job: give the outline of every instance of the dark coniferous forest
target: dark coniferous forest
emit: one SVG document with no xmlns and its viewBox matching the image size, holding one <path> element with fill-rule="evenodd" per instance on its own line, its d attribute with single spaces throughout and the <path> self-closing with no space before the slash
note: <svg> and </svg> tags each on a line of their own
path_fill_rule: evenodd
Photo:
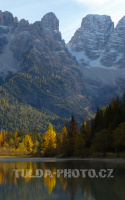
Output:
<svg viewBox="0 0 125 200">
<path fill-rule="evenodd" d="M 92 120 L 88 120 L 84 122 L 80 130 L 78 128 L 73 115 L 69 124 L 65 123 L 60 130 L 58 134 L 55 129 L 51 123 L 50 123 L 47 131 L 42 133 L 42 132 L 38 133 L 35 129 L 30 132 L 21 129 L 17 131 L 1 131 L 0 136 L 0 155 L 7 155 L 8 153 L 11 155 L 20 155 L 39 156 L 48 157 L 52 156 L 65 157 L 107 157 L 105 156 L 112 157 L 124 157 L 125 151 L 125 95 L 123 95 L 123 99 L 121 101 L 119 98 L 115 99 L 113 98 L 110 105 L 106 106 L 101 109 L 97 109 L 97 111 L 94 116 Z"/>
</svg>

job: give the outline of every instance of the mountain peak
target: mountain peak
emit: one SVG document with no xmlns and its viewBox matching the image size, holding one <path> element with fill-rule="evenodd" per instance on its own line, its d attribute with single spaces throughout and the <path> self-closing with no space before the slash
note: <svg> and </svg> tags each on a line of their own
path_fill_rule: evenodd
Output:
<svg viewBox="0 0 125 200">
<path fill-rule="evenodd" d="M 83 18 L 81 25 L 81 27 L 85 27 L 85 26 L 89 28 L 90 28 L 90 24 L 94 29 L 94 27 L 97 28 L 98 27 L 100 30 L 100 26 L 105 26 L 103 25 L 107 26 L 108 24 L 112 25 L 110 24 L 114 25 L 114 23 L 112 21 L 110 16 L 104 15 L 92 14 L 91 14 L 87 15 L 87 16 Z M 96 25 L 97 27 L 94 26 Z"/>
<path fill-rule="evenodd" d="M 125 16 L 123 16 L 119 21 L 116 27 L 118 28 L 119 27 L 124 26 L 125 28 Z"/>
<path fill-rule="evenodd" d="M 48 28 L 59 31 L 59 21 L 56 16 L 53 12 L 50 12 L 46 14 L 46 16 L 45 14 L 41 20 L 42 22 L 42 26 L 43 24 L 44 28 Z"/>
<path fill-rule="evenodd" d="M 24 31 L 29 30 L 30 25 L 29 24 L 28 20 L 22 19 L 21 19 L 18 26 L 18 30 L 20 31 L 21 30 L 26 30 Z"/>
<path fill-rule="evenodd" d="M 114 28 L 114 24 L 109 16 L 105 15 L 99 15 L 95 14 L 95 15 L 90 14 L 88 15 L 82 19 L 81 27 L 76 31 L 74 35 L 70 41 L 68 45 L 69 49 L 71 48 L 73 52 L 84 52 L 84 53 L 88 58 L 93 60 L 98 58 L 100 57 L 100 53 L 104 50 L 110 37 L 113 32 Z M 78 62 L 81 62 L 81 58 L 79 55 L 77 58 Z"/>
<path fill-rule="evenodd" d="M 111 17 L 107 15 L 103 15 L 95 14 L 89 14 L 85 17 L 87 18 L 96 19 L 107 19 L 107 18 L 111 19 Z"/>
<path fill-rule="evenodd" d="M 9 26 L 13 25 L 13 24 L 15 20 L 15 19 L 12 14 L 13 13 L 11 13 L 7 11 L 4 12 L 0 11 L 0 25 Z"/>
</svg>

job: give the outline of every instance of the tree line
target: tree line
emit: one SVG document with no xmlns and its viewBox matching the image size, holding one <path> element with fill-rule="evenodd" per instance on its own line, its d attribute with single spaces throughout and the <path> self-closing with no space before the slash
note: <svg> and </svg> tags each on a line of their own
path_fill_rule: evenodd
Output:
<svg viewBox="0 0 125 200">
<path fill-rule="evenodd" d="M 31 155 L 38 156 L 43 156 L 47 157 L 51 156 L 68 157 L 72 157 L 74 156 L 79 157 L 100 156 L 98 155 L 104 156 L 108 153 L 117 153 L 118 158 L 121 152 L 125 153 L 125 94 L 122 100 L 118 99 L 112 99 L 111 104 L 106 106 L 101 109 L 97 109 L 97 111 L 92 120 L 88 120 L 84 122 L 80 131 L 77 127 L 74 117 L 72 116 L 70 124 L 62 127 L 59 133 L 55 131 L 52 124 L 50 122 L 48 129 L 45 133 L 38 133 L 35 129 L 30 133 L 26 131 L 21 130 L 14 132 L 16 131 L 7 132 L 1 131 L 0 136 L 0 147 L 5 149 L 10 148 L 21 151 L 25 151 L 30 152 Z"/>
</svg>

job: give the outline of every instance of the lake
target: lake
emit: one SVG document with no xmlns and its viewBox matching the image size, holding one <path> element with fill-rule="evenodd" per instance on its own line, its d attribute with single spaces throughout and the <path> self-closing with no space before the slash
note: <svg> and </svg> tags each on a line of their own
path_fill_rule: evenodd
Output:
<svg viewBox="0 0 125 200">
<path fill-rule="evenodd" d="M 0 200 L 37 200 L 125 200 L 125 163 L 108 162 L 89 160 L 71 160 L 65 159 L 61 160 L 49 159 L 31 159 L 0 159 Z"/>
</svg>

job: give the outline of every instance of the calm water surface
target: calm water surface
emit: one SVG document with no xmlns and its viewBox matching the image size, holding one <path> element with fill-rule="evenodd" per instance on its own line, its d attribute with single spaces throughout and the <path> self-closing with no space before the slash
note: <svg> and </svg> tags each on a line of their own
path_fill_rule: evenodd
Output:
<svg viewBox="0 0 125 200">
<path fill-rule="evenodd" d="M 60 200 L 125 200 L 125 164 L 111 163 L 104 162 L 82 161 L 68 161 L 62 160 L 64 161 L 54 162 L 31 162 L 27 161 L 15 162 L 16 161 L 10 162 L 0 161 L 0 200 Z M 58 169 L 72 169 L 70 170 L 76 169 L 80 170 L 81 169 L 95 169 L 98 174 L 100 169 L 114 169 L 113 176 L 114 174 L 114 178 L 91 178 L 88 176 L 85 178 L 82 177 L 82 173 L 78 178 L 70 177 L 72 178 L 65 178 L 63 173 L 59 177 L 52 173 L 56 173 Z M 53 175 L 51 178 L 48 174 L 46 177 L 40 175 L 43 177 L 33 178 L 29 177 L 32 175 L 36 175 L 36 169 L 42 169 L 45 173 L 45 170 L 49 169 Z M 18 169 L 25 170 L 18 173 L 19 177 L 20 178 L 16 178 L 15 173 L 12 169 Z M 33 173 L 26 176 L 26 169 L 30 169 Z"/>
</svg>

